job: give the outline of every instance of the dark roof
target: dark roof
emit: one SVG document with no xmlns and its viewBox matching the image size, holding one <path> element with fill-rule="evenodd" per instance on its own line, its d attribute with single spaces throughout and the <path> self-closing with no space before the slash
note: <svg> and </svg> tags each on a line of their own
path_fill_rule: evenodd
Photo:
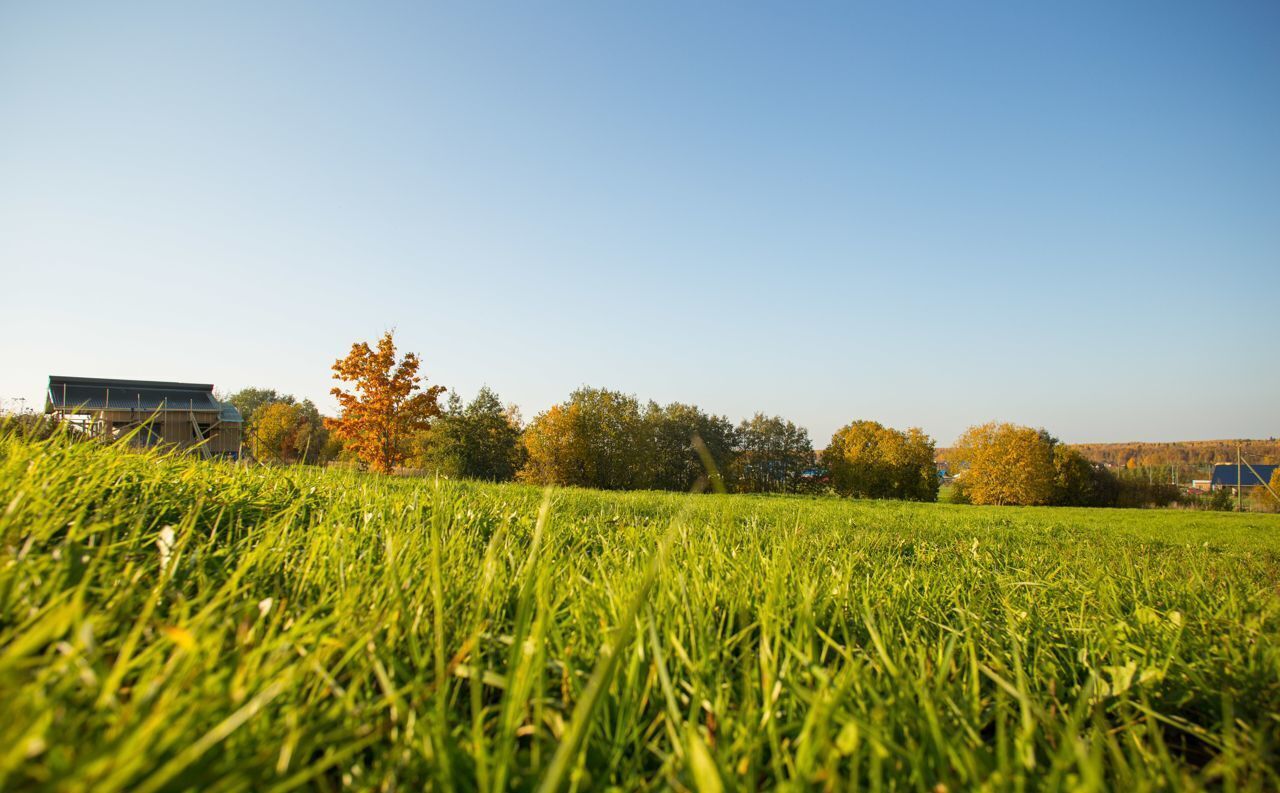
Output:
<svg viewBox="0 0 1280 793">
<path fill-rule="evenodd" d="M 220 411 L 223 406 L 213 397 L 213 385 L 156 381 L 124 380 L 59 376 L 50 376 L 48 390 L 49 410 L 83 408 L 87 409 L 134 410 L 153 411 L 163 409 L 181 410 Z"/>
<path fill-rule="evenodd" d="M 1249 466 L 1240 465 L 1240 472 L 1241 486 L 1258 486 L 1269 482 L 1278 466 L 1254 464 L 1252 472 Z M 1214 464 L 1211 480 L 1212 485 L 1233 487 L 1237 485 L 1237 465 L 1233 463 Z"/>
</svg>

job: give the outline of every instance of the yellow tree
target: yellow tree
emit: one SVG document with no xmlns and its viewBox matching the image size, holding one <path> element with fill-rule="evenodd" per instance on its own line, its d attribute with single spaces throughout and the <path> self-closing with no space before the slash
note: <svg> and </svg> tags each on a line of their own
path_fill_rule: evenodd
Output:
<svg viewBox="0 0 1280 793">
<path fill-rule="evenodd" d="M 892 498 L 929 501 L 936 500 L 938 488 L 937 470 L 934 458 L 934 442 L 917 427 L 904 432 L 884 426 L 878 422 L 862 420 L 853 422 L 836 431 L 821 458 L 829 471 L 833 487 L 839 494 L 861 498 Z"/>
<path fill-rule="evenodd" d="M 524 432 L 523 439 L 527 455 L 525 466 L 518 474 L 519 480 L 537 484 L 586 485 L 592 484 L 583 468 L 583 443 L 578 427 L 580 415 L 580 408 L 574 404 L 562 405 L 557 404 L 537 416 Z"/>
<path fill-rule="evenodd" d="M 842 495 L 864 498 L 894 498 L 895 461 L 902 439 L 901 434 L 874 421 L 861 420 L 852 422 L 836 431 L 822 455 L 822 461 L 828 469 L 834 489 Z"/>
<path fill-rule="evenodd" d="M 262 407 L 255 414 L 252 429 L 255 455 L 260 459 L 287 462 L 301 458 L 311 438 L 311 425 L 298 406 L 282 402 L 277 402 Z"/>
<path fill-rule="evenodd" d="M 1269 487 L 1254 488 L 1257 492 L 1256 499 L 1262 511 L 1280 511 L 1280 468 L 1276 468 L 1269 480 Z"/>
<path fill-rule="evenodd" d="M 1015 505 L 1040 505 L 1052 503 L 1054 496 L 1056 471 L 1054 465 L 1053 444 L 1046 433 L 1027 427 L 995 422 L 969 428 L 957 441 L 952 455 L 963 468 L 956 482 L 964 496 L 976 504 Z"/>
<path fill-rule="evenodd" d="M 651 460 L 652 446 L 639 404 L 633 396 L 606 389 L 583 387 L 572 392 L 568 400 L 539 414 L 525 431 L 523 439 L 527 457 L 519 478 L 529 482 L 590 487 L 602 489 L 633 489 L 647 484 Z"/>
<path fill-rule="evenodd" d="M 416 433 L 429 428 L 432 419 L 441 413 L 437 398 L 445 389 L 440 386 L 432 386 L 424 391 L 419 386 L 423 379 L 417 375 L 421 361 L 415 353 L 406 353 L 398 364 L 392 332 L 386 332 L 373 350 L 366 342 L 354 343 L 347 357 L 337 360 L 333 366 L 334 379 L 354 385 L 352 393 L 336 387 L 330 391 L 340 404 L 341 414 L 337 419 L 325 419 L 326 425 L 374 472 L 389 473 L 405 459 L 407 441 Z"/>
</svg>

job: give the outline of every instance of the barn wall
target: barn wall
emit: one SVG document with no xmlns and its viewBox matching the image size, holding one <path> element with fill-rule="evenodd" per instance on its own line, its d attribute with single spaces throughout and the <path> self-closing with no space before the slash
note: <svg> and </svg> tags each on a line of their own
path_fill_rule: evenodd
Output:
<svg viewBox="0 0 1280 793">
<path fill-rule="evenodd" d="M 211 452 L 215 454 L 239 454 L 242 433 L 241 424 L 221 424 L 213 431 L 209 446 Z"/>
<path fill-rule="evenodd" d="M 185 448 L 194 446 L 197 442 L 191 419 L 192 414 L 202 426 L 212 427 L 207 445 L 210 453 L 218 455 L 238 453 L 241 445 L 241 425 L 233 423 L 220 424 L 220 411 L 199 411 L 173 410 L 153 412 L 130 410 L 102 410 L 90 413 L 105 427 L 109 426 L 119 432 L 126 432 L 134 426 L 147 422 L 160 437 L 158 443 L 166 445 L 170 444 Z"/>
</svg>

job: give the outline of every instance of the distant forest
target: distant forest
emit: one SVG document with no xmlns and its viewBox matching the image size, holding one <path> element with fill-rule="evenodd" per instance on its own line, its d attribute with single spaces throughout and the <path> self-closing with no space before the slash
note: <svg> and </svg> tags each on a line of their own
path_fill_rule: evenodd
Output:
<svg viewBox="0 0 1280 793">
<path fill-rule="evenodd" d="M 1198 465 L 1210 465 L 1214 463 L 1235 461 L 1237 444 L 1243 457 L 1251 463 L 1268 464 L 1280 463 L 1280 440 L 1272 438 L 1263 440 L 1216 440 L 1151 443 L 1132 442 L 1128 443 L 1100 443 L 1071 445 L 1091 461 L 1118 466 L 1127 464 L 1131 458 L 1137 466 L 1157 466 L 1175 464 Z"/>
<path fill-rule="evenodd" d="M 1090 461 L 1116 467 L 1127 466 L 1133 460 L 1133 467 L 1153 467 L 1174 465 L 1206 468 L 1214 463 L 1235 461 L 1237 443 L 1245 460 L 1258 464 L 1280 464 L 1280 440 L 1272 438 L 1263 440 L 1215 440 L 1168 442 L 1133 442 L 1070 444 Z M 951 449 L 938 449 L 937 457 L 940 463 L 948 461 Z"/>
</svg>

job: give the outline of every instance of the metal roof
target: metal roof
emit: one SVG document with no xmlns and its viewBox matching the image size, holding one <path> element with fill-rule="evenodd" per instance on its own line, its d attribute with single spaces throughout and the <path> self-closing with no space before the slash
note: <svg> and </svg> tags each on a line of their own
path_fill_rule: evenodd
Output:
<svg viewBox="0 0 1280 793">
<path fill-rule="evenodd" d="M 223 406 L 213 397 L 213 385 L 172 382 L 54 376 L 50 375 L 48 390 L 48 411 L 65 409 L 112 410 L 140 410 L 150 412 L 158 410 L 180 410 L 221 411 Z"/>
<path fill-rule="evenodd" d="M 1280 466 L 1254 464 L 1252 472 L 1249 466 L 1240 465 L 1240 474 L 1241 486 L 1259 486 L 1270 481 L 1276 469 Z M 1211 485 L 1233 487 L 1237 485 L 1237 465 L 1233 463 L 1214 464 L 1211 480 Z"/>
</svg>

